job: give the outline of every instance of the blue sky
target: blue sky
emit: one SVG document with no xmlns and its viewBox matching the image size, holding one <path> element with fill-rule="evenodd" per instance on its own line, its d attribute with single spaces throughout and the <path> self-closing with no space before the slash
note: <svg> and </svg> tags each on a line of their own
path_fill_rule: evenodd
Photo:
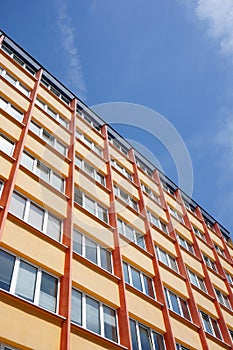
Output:
<svg viewBox="0 0 233 350">
<path fill-rule="evenodd" d="M 24 1 L 8 0 L 2 7 L 0 14 L 0 26 L 4 31 L 42 63 L 47 69 L 79 96 L 90 106 L 110 102 L 127 102 L 141 105 L 153 109 L 165 117 L 177 130 L 184 142 L 192 159 L 193 173 L 193 198 L 205 209 L 227 228 L 233 232 L 232 208 L 233 198 L 232 182 L 233 176 L 233 12 L 233 0 L 63 0 Z M 133 127 L 120 124 L 115 126 L 124 136 L 136 141 L 155 154 L 164 172 L 175 182 L 179 182 L 175 163 L 166 147 Z M 156 127 L 151 119 L 151 128 Z"/>
</svg>

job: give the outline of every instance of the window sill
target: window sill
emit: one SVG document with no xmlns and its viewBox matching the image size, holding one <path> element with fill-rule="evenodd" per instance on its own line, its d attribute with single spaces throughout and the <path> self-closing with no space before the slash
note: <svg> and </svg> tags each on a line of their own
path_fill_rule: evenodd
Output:
<svg viewBox="0 0 233 350">
<path fill-rule="evenodd" d="M 72 333 L 73 333 L 97 344 L 101 346 L 106 349 L 116 350 L 118 349 L 127 350 L 127 348 L 106 338 L 105 338 L 98 334 L 86 329 L 81 326 L 71 323 L 71 329 Z"/>
<path fill-rule="evenodd" d="M 29 96 L 26 95 L 15 86 L 11 84 L 8 80 L 1 76 L 0 77 L 0 81 L 3 80 L 4 82 L 5 83 L 16 92 L 24 98 L 30 103 L 32 100 L 30 96 L 32 91 L 31 89 L 30 92 Z"/>
<path fill-rule="evenodd" d="M 195 324 L 191 321 L 178 314 L 172 310 L 170 309 L 168 309 L 169 312 L 172 317 L 179 321 L 183 324 L 184 324 L 189 328 L 190 328 L 195 331 L 198 332 L 200 328 L 199 326 Z"/>
<path fill-rule="evenodd" d="M 153 258 L 153 255 L 149 253 L 146 249 L 144 249 L 131 240 L 121 233 L 119 231 L 119 234 L 120 238 L 126 242 L 126 243 L 131 245 L 138 250 L 150 258 Z"/>
<path fill-rule="evenodd" d="M 67 119 L 66 120 L 68 124 L 68 126 L 66 127 L 61 124 L 58 120 L 54 118 L 46 111 L 42 108 L 35 102 L 34 108 L 38 108 L 38 110 L 47 116 L 50 120 L 54 121 L 57 126 L 60 127 L 65 131 L 71 135 L 71 132 L 69 128 L 69 123 L 70 125 L 71 120 Z"/>
<path fill-rule="evenodd" d="M 135 187 L 135 189 L 139 190 L 138 189 L 138 186 L 132 181 L 134 180 L 131 180 L 125 175 L 121 172 L 115 167 L 112 165 L 111 164 L 111 169 L 115 171 L 118 175 L 122 176 L 124 179 L 125 180 L 130 184 Z M 133 173 L 132 176 L 133 178 Z"/>
<path fill-rule="evenodd" d="M 161 310 L 164 305 L 156 300 L 155 298 L 151 297 L 148 295 L 144 293 L 136 288 L 132 286 L 126 282 L 125 281 L 126 289 L 128 290 L 136 295 L 145 301 L 151 304 L 152 304 Z"/>
<path fill-rule="evenodd" d="M 205 331 L 206 337 L 215 343 L 216 343 L 222 347 L 220 348 L 228 349 L 230 349 L 228 350 L 232 349 L 232 345 L 226 343 L 222 340 Z"/>
<path fill-rule="evenodd" d="M 110 194 L 111 191 L 105 186 L 99 182 L 94 178 L 82 169 L 80 168 L 76 165 L 75 166 L 75 170 L 79 172 L 93 182 L 99 187 L 103 190 L 108 194 Z"/>
<path fill-rule="evenodd" d="M 115 195 L 114 196 L 116 201 L 117 201 L 122 205 L 128 209 L 139 217 L 140 217 L 144 220 L 145 220 L 145 216 L 138 211 L 133 208 L 127 203 L 119 197 Z"/>
<path fill-rule="evenodd" d="M 66 318 L 58 314 L 48 310 L 40 306 L 26 300 L 9 292 L 2 289 L 0 289 L 0 299 L 4 301 L 3 302 L 23 311 L 34 315 L 35 316 L 50 322 L 59 325 L 60 327 L 65 319 Z"/>
<path fill-rule="evenodd" d="M 177 277 L 182 280 L 185 281 L 188 279 L 184 276 L 183 276 L 178 272 L 174 270 L 170 267 L 166 265 L 166 264 L 161 261 L 157 259 L 159 264 L 159 266 L 161 266 Z"/>
<path fill-rule="evenodd" d="M 203 296 L 208 299 L 212 302 L 216 299 L 210 295 L 206 292 L 196 286 L 190 282 L 191 285 L 194 290 L 198 292 Z"/>
</svg>

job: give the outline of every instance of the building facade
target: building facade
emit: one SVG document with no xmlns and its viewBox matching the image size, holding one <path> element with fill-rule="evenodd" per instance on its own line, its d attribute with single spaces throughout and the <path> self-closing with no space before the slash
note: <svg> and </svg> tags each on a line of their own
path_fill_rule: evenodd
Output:
<svg viewBox="0 0 233 350">
<path fill-rule="evenodd" d="M 233 349 L 233 247 L 229 232 L 147 160 L 98 116 L 56 79 L 33 58 L 4 33 L 0 32 L 0 261 L 0 349 L 87 350 L 113 349 L 144 350 L 206 350 Z"/>
</svg>

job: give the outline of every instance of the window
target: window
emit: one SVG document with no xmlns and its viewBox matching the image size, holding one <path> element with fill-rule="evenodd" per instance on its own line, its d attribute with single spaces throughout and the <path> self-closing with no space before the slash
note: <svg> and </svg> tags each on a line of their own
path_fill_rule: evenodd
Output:
<svg viewBox="0 0 233 350">
<path fill-rule="evenodd" d="M 202 253 L 204 261 L 206 265 L 207 266 L 216 272 L 218 272 L 217 269 L 215 262 L 207 256 L 203 254 Z"/>
<path fill-rule="evenodd" d="M 116 312 L 115 310 L 85 294 L 73 288 L 72 291 L 71 317 L 72 322 L 76 324 L 81 326 L 110 340 L 116 342 L 118 341 L 117 323 Z"/>
<path fill-rule="evenodd" d="M 0 75 L 5 78 L 8 82 L 14 86 L 25 95 L 26 95 L 28 98 L 30 94 L 30 90 L 28 89 L 20 82 L 14 77 L 10 74 L 4 69 L 0 67 Z"/>
<path fill-rule="evenodd" d="M 206 226 L 212 230 L 214 230 L 214 224 L 209 220 L 204 217 L 204 219 Z"/>
<path fill-rule="evenodd" d="M 41 82 L 44 86 L 45 86 L 54 94 L 58 97 L 65 103 L 69 106 L 70 104 L 70 99 L 67 97 L 66 97 L 52 85 L 45 79 L 47 78 L 42 77 Z"/>
<path fill-rule="evenodd" d="M 165 287 L 165 292 L 168 308 L 175 312 L 176 313 L 189 320 L 190 322 L 191 320 L 191 318 L 188 306 L 187 301 L 177 295 L 171 291 L 166 288 Z"/>
<path fill-rule="evenodd" d="M 176 350 L 188 350 L 190 349 L 186 347 L 177 343 L 176 344 Z"/>
<path fill-rule="evenodd" d="M 161 180 L 163 188 L 165 191 L 174 197 L 175 197 L 175 192 L 176 190 L 174 189 L 169 185 L 162 180 Z"/>
<path fill-rule="evenodd" d="M 84 143 L 91 149 L 100 156 L 102 157 L 103 155 L 103 150 L 90 139 L 85 135 L 80 133 L 76 128 L 76 137 L 79 139 Z"/>
<path fill-rule="evenodd" d="M 164 340 L 162 335 L 147 327 L 131 319 L 130 320 L 130 328 L 132 344 L 132 349 L 135 350 L 165 350 Z"/>
<path fill-rule="evenodd" d="M 178 272 L 178 268 L 176 260 L 173 256 L 170 255 L 159 247 L 157 246 L 155 246 L 156 253 L 157 257 L 158 260 L 162 262 L 169 267 L 177 272 Z"/>
<path fill-rule="evenodd" d="M 118 140 L 113 136 L 109 134 L 108 136 L 108 140 L 121 152 L 126 156 L 128 156 L 128 150 L 123 146 L 119 140 Z"/>
<path fill-rule="evenodd" d="M 0 343 L 0 350 L 19 350 L 17 349 L 12 347 L 4 344 Z"/>
<path fill-rule="evenodd" d="M 183 198 L 183 201 L 186 208 L 187 209 L 193 213 L 195 215 L 196 215 L 195 212 L 195 207 L 190 203 Z"/>
<path fill-rule="evenodd" d="M 21 160 L 21 164 L 29 170 L 36 174 L 38 176 L 43 180 L 47 182 L 58 190 L 63 193 L 64 191 L 65 180 L 51 169 L 44 165 L 42 162 L 35 158 L 27 152 L 23 151 L 22 157 Z"/>
<path fill-rule="evenodd" d="M 87 114 L 82 108 L 77 105 L 77 106 L 76 110 L 79 115 L 94 128 L 98 131 L 102 130 L 101 129 L 101 125 L 100 125 L 96 122 L 88 115 Z"/>
<path fill-rule="evenodd" d="M 52 276 L 39 268 L 34 266 L 27 262 L 3 250 L 0 250 L 0 263 L 1 267 L 0 274 L 0 288 L 5 290 L 22 298 L 33 303 L 53 312 L 57 311 L 58 279 L 56 277 Z"/>
<path fill-rule="evenodd" d="M 182 215 L 173 208 L 172 207 L 168 205 L 168 207 L 170 214 L 174 217 L 179 221 L 184 224 L 184 220 Z"/>
<path fill-rule="evenodd" d="M 145 184 L 141 183 L 141 186 L 144 193 L 145 193 L 153 200 L 157 203 L 160 204 L 160 200 L 159 195 L 158 195 L 147 186 Z"/>
<path fill-rule="evenodd" d="M 29 129 L 45 141 L 45 142 L 53 147 L 59 152 L 65 156 L 66 156 L 67 152 L 67 147 L 61 142 L 52 135 L 46 130 L 41 127 L 33 121 L 31 121 L 29 127 Z"/>
<path fill-rule="evenodd" d="M 26 70 L 31 74 L 34 76 L 36 71 L 35 68 L 28 64 L 22 59 L 14 53 L 13 52 L 11 49 L 4 44 L 2 46 L 2 50 L 8 54 L 11 57 Z"/>
<path fill-rule="evenodd" d="M 32 226 L 54 239 L 59 241 L 61 237 L 62 225 L 62 221 L 53 215 L 43 208 L 40 207 L 29 199 L 16 192 L 13 192 L 9 211 L 14 215 L 23 220 Z"/>
<path fill-rule="evenodd" d="M 105 177 L 93 167 L 88 163 L 76 155 L 75 158 L 75 165 L 82 169 L 85 172 L 93 178 L 104 186 L 105 186 Z"/>
<path fill-rule="evenodd" d="M 219 303 L 223 305 L 229 309 L 232 310 L 231 305 L 229 299 L 227 295 L 216 288 L 215 287 L 215 292 L 217 296 Z"/>
<path fill-rule="evenodd" d="M 145 249 L 145 244 L 144 235 L 136 231 L 135 230 L 134 228 L 130 226 L 122 220 L 118 218 L 118 228 L 119 232 L 135 243 L 142 248 Z"/>
<path fill-rule="evenodd" d="M 206 239 L 204 233 L 201 232 L 198 228 L 193 225 L 192 226 L 193 230 L 196 236 L 200 238 L 205 241 L 206 241 Z"/>
<path fill-rule="evenodd" d="M 167 234 L 168 233 L 167 226 L 166 224 L 153 214 L 149 211 L 147 211 L 149 220 L 151 223 L 152 224 L 154 225 Z"/>
<path fill-rule="evenodd" d="M 12 156 L 14 150 L 15 144 L 14 142 L 9 139 L 9 138 L 4 135 L 0 133 L 0 151 L 4 152 L 5 153 L 10 156 Z"/>
<path fill-rule="evenodd" d="M 220 339 L 222 339 L 220 331 L 217 320 L 215 319 L 214 319 L 207 314 L 202 311 L 200 311 L 201 316 L 204 328 L 205 331 L 210 334 Z"/>
<path fill-rule="evenodd" d="M 215 244 L 214 243 L 215 248 L 218 253 L 219 254 L 224 257 L 225 257 L 225 253 L 223 247 L 222 249 L 219 245 Z"/>
<path fill-rule="evenodd" d="M 195 273 L 189 269 L 188 268 L 188 272 L 189 278 L 191 283 L 200 289 L 201 289 L 205 292 L 207 292 L 205 284 L 203 278 L 199 276 Z"/>
<path fill-rule="evenodd" d="M 145 172 L 148 176 L 152 177 L 153 172 L 152 171 L 152 170 L 147 167 L 143 162 L 136 158 L 136 162 L 138 167 Z"/>
<path fill-rule="evenodd" d="M 112 272 L 112 263 L 111 252 L 83 234 L 76 230 L 74 230 L 73 233 L 73 249 L 77 254 L 81 255 L 99 266 L 110 272 Z"/>
<path fill-rule="evenodd" d="M 74 200 L 77 203 L 104 222 L 108 223 L 108 211 L 107 209 L 103 207 L 98 203 L 93 200 L 84 193 L 79 190 L 79 188 L 75 187 Z"/>
<path fill-rule="evenodd" d="M 57 121 L 63 126 L 66 128 L 68 128 L 69 124 L 68 120 L 67 120 L 61 116 L 40 99 L 38 98 L 36 98 L 36 104 L 41 108 L 47 112 L 51 117 Z"/>
<path fill-rule="evenodd" d="M 231 274 L 226 271 L 225 272 L 227 280 L 230 284 L 233 284 L 233 278 Z"/>
<path fill-rule="evenodd" d="M 187 250 L 192 254 L 194 254 L 194 250 L 192 244 L 185 239 L 179 235 L 177 234 L 178 241 L 180 246 L 181 246 L 185 249 Z"/>
<path fill-rule="evenodd" d="M 120 163 L 113 159 L 111 159 L 111 165 L 121 173 L 125 176 L 131 181 L 133 181 L 133 178 L 131 173 L 123 167 Z"/>
<path fill-rule="evenodd" d="M 136 269 L 127 263 L 123 261 L 123 267 L 125 282 L 128 283 L 145 294 L 153 298 L 155 298 L 152 279 L 140 271 Z"/>
<path fill-rule="evenodd" d="M 8 113 L 14 118 L 21 122 L 22 122 L 24 116 L 23 112 L 20 111 L 9 102 L 1 97 L 0 98 L 0 108 L 1 108 Z"/>
<path fill-rule="evenodd" d="M 0 181 L 0 197 L 1 197 L 4 185 L 4 183 L 1 179 Z"/>
<path fill-rule="evenodd" d="M 114 186 L 114 194 L 117 196 L 131 207 L 135 210 L 138 211 L 138 205 L 137 201 L 132 198 L 131 196 L 121 189 L 115 185 Z"/>
</svg>

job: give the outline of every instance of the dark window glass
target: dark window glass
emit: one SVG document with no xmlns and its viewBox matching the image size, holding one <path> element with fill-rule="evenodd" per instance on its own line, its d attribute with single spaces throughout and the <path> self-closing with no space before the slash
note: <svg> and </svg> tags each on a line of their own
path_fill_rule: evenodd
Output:
<svg viewBox="0 0 233 350">
<path fill-rule="evenodd" d="M 143 275 L 144 284 L 145 288 L 145 293 L 153 298 L 154 298 L 154 294 L 152 285 L 152 281 L 151 278 L 150 278 L 147 276 Z"/>
<path fill-rule="evenodd" d="M 133 286 L 141 291 L 142 291 L 142 286 L 140 277 L 140 273 L 138 271 L 131 267 L 131 271 L 132 281 Z"/>
<path fill-rule="evenodd" d="M 183 314 L 183 315 L 186 319 L 190 320 L 190 316 L 188 308 L 187 303 L 186 301 L 180 298 L 180 302 Z"/>
<path fill-rule="evenodd" d="M 104 320 L 104 333 L 105 337 L 113 341 L 117 342 L 117 335 L 116 318 L 115 311 L 108 307 L 107 306 L 103 306 Z"/>
<path fill-rule="evenodd" d="M 76 187 L 74 193 L 74 201 L 80 205 L 83 206 L 83 202 L 82 195 L 81 191 Z"/>
<path fill-rule="evenodd" d="M 130 328 L 131 334 L 132 346 L 133 350 L 137 350 L 139 349 L 138 346 L 137 336 L 136 329 L 136 325 L 135 321 L 131 320 L 130 321 Z"/>
<path fill-rule="evenodd" d="M 76 323 L 80 325 L 82 324 L 82 294 L 79 292 L 73 289 L 72 290 L 72 297 L 71 314 L 71 320 Z"/>
<path fill-rule="evenodd" d="M 14 265 L 15 261 L 15 257 L 8 253 L 1 250 L 0 251 L 0 288 L 5 289 L 3 290 L 9 291 L 10 289 L 10 285 L 13 272 Z"/>
<path fill-rule="evenodd" d="M 97 264 L 97 245 L 91 240 L 86 237 L 85 240 L 85 257 L 96 264 Z"/>
<path fill-rule="evenodd" d="M 164 343 L 162 335 L 159 334 L 155 332 L 153 332 L 153 337 L 155 348 L 155 350 L 165 350 L 164 345 Z"/>
<path fill-rule="evenodd" d="M 180 311 L 177 297 L 174 293 L 170 292 L 169 293 L 170 297 L 171 305 L 172 310 L 177 313 L 180 314 Z"/>
<path fill-rule="evenodd" d="M 140 339 L 141 343 L 142 350 L 151 350 L 150 341 L 148 331 L 148 329 L 141 326 L 139 326 Z"/>
<path fill-rule="evenodd" d="M 214 330 L 215 336 L 220 339 L 221 339 L 221 336 L 220 331 L 218 326 L 217 321 L 211 318 L 211 322 Z"/>
<path fill-rule="evenodd" d="M 96 333 L 100 334 L 100 317 L 99 302 L 96 301 L 89 297 L 86 297 L 86 328 Z"/>
<path fill-rule="evenodd" d="M 34 301 L 34 296 L 36 280 L 37 270 L 35 267 L 23 261 L 20 261 L 19 272 L 18 272 L 16 288 L 15 293 L 17 295 L 24 298 L 29 301 Z"/>
<path fill-rule="evenodd" d="M 40 291 L 40 296 L 39 305 L 51 311 L 55 312 L 56 310 L 57 291 L 58 285 L 58 279 L 44 272 L 42 272 L 42 277 Z"/>
<path fill-rule="evenodd" d="M 111 261 L 111 253 L 107 250 L 101 247 L 100 249 L 101 261 L 101 267 L 105 269 L 110 272 L 112 272 Z"/>
</svg>

